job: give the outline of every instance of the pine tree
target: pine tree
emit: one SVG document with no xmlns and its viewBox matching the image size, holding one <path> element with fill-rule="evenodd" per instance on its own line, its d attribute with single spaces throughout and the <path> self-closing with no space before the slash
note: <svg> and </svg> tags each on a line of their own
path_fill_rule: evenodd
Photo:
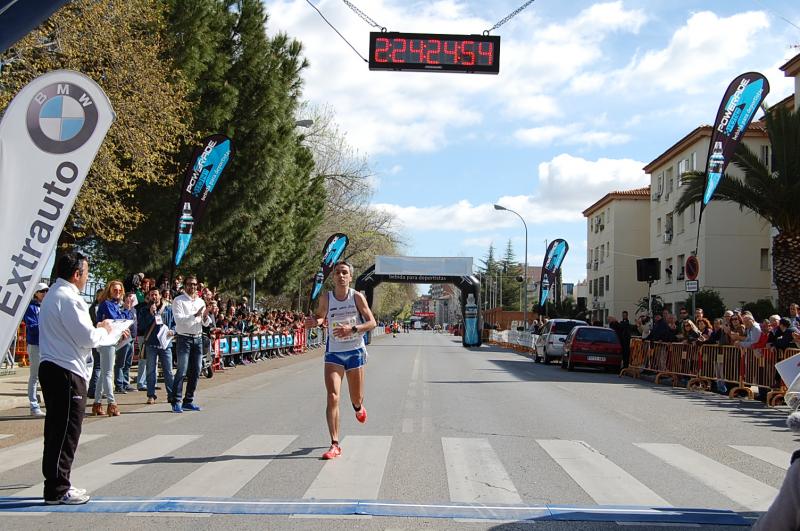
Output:
<svg viewBox="0 0 800 531">
<path fill-rule="evenodd" d="M 516 261 L 511 240 L 509 239 L 507 245 L 506 253 L 501 263 L 502 267 L 503 283 L 502 287 L 503 303 L 503 309 L 521 311 L 520 295 L 522 290 L 522 285 L 518 279 L 522 274 L 522 269 Z"/>
</svg>

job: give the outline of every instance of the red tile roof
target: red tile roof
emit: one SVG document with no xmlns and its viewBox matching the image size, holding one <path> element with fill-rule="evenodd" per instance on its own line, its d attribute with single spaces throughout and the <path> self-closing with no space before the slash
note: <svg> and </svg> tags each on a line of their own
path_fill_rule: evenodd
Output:
<svg viewBox="0 0 800 531">
<path fill-rule="evenodd" d="M 608 203 L 616 199 L 621 200 L 649 200 L 650 196 L 650 185 L 644 187 L 635 189 L 610 192 L 582 212 L 585 217 L 589 217 L 592 213 Z"/>
</svg>

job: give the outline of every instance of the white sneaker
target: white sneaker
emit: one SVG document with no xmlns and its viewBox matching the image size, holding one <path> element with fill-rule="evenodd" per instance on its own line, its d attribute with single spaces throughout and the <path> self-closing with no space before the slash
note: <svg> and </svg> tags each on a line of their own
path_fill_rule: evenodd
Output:
<svg viewBox="0 0 800 531">
<path fill-rule="evenodd" d="M 57 500 L 46 500 L 45 503 L 49 505 L 55 505 L 59 504 L 70 505 L 78 505 L 87 503 L 90 499 L 90 496 L 86 494 L 85 489 L 80 489 L 71 487 L 63 497 Z"/>
<path fill-rule="evenodd" d="M 47 415 L 38 407 L 34 408 L 32 407 L 30 410 L 30 412 L 31 416 L 38 417 L 43 417 Z"/>
</svg>

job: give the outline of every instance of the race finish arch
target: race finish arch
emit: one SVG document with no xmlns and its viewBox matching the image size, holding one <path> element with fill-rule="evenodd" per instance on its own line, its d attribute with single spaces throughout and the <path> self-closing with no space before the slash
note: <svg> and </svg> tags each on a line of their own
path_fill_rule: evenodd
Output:
<svg viewBox="0 0 800 531">
<path fill-rule="evenodd" d="M 482 321 L 480 313 L 480 282 L 472 273 L 472 258 L 456 257 L 423 257 L 377 256 L 375 263 L 359 276 L 354 289 L 365 292 L 368 303 L 372 306 L 374 290 L 382 282 L 407 283 L 449 283 L 455 285 L 461 292 L 460 298 L 462 321 L 464 325 L 464 331 L 462 335 L 462 344 L 466 347 L 476 347 L 481 345 L 481 333 Z"/>
</svg>

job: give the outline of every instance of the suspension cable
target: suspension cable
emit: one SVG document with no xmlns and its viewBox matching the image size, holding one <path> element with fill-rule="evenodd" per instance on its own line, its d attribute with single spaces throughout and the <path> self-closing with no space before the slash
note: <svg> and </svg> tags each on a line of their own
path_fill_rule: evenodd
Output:
<svg viewBox="0 0 800 531">
<path fill-rule="evenodd" d="M 536 0 L 529 0 L 505 17 L 499 21 L 493 26 L 487 30 L 484 31 L 484 35 L 488 35 L 493 30 L 497 29 L 513 18 L 525 9 Z"/>
<path fill-rule="evenodd" d="M 309 5 L 315 10 L 316 10 L 323 20 L 338 34 L 363 61 L 368 63 L 369 61 L 362 55 L 358 51 L 326 18 L 322 13 L 310 0 L 306 0 Z"/>
<path fill-rule="evenodd" d="M 386 27 L 383 26 L 374 21 L 374 20 L 365 13 L 358 8 L 351 2 L 348 0 L 342 0 L 344 4 L 348 6 L 352 10 L 363 20 L 368 23 L 372 27 L 379 28 L 383 32 L 387 31 Z"/>
</svg>

